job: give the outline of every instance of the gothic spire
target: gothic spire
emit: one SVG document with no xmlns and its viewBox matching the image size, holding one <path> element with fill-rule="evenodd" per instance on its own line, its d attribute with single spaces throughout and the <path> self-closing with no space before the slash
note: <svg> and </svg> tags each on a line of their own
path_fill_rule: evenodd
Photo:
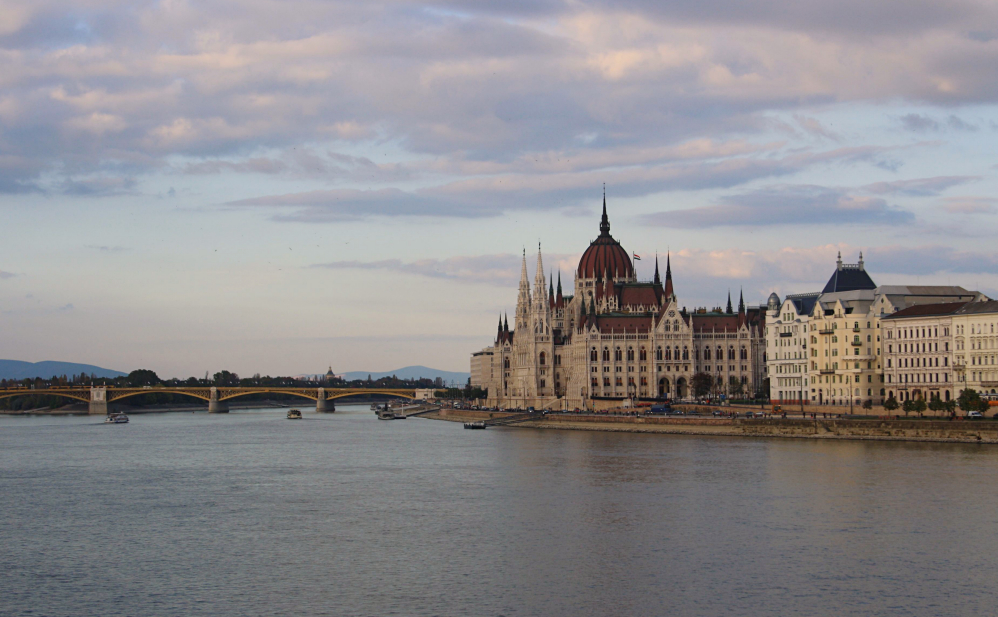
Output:
<svg viewBox="0 0 998 617">
<path fill-rule="evenodd" d="M 657 253 L 656 252 L 655 259 L 655 265 L 654 282 L 657 286 L 661 284 L 659 269 L 659 265 Z"/>
<path fill-rule="evenodd" d="M 743 291 L 744 290 L 740 289 L 740 293 L 738 309 L 738 313 L 740 314 L 744 314 L 746 309 L 745 310 L 745 306 L 743 296 Z"/>
<path fill-rule="evenodd" d="M 504 315 L 504 322 L 503 329 L 504 333 L 509 333 L 508 318 L 508 316 Z"/>
<path fill-rule="evenodd" d="M 610 225 L 608 219 L 606 207 L 605 185 L 604 183 L 603 204 L 603 208 L 601 221 L 600 226 L 601 235 L 605 236 L 609 235 Z"/>
<path fill-rule="evenodd" d="M 725 309 L 726 314 L 732 314 L 733 312 L 730 290 L 728 292 L 728 297 L 727 301 L 726 310 Z"/>
<path fill-rule="evenodd" d="M 674 294 L 673 284 L 671 270 L 671 253 L 667 251 L 667 263 L 665 279 L 665 294 L 667 298 L 671 298 Z"/>
<path fill-rule="evenodd" d="M 559 308 L 563 308 L 564 304 L 560 272 L 559 270 L 557 289 L 556 304 Z"/>
</svg>

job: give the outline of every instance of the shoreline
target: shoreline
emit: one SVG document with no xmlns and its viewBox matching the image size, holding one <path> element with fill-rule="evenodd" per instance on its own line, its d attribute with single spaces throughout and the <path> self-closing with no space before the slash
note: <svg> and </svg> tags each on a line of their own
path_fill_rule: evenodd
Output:
<svg viewBox="0 0 998 617">
<path fill-rule="evenodd" d="M 796 439 L 947 443 L 998 444 L 998 422 L 957 420 L 953 421 L 875 419 L 850 419 L 742 419 L 703 417 L 658 417 L 549 414 L 536 419 L 530 418 L 508 426 L 515 428 L 528 428 L 554 430 L 573 430 L 695 436 L 784 438 Z M 420 416 L 428 419 L 459 422 L 499 419 L 520 414 L 445 409 Z"/>
</svg>

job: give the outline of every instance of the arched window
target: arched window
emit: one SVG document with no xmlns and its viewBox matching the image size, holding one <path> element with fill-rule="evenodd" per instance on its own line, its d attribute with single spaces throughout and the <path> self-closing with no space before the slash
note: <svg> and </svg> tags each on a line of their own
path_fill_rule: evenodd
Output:
<svg viewBox="0 0 998 617">
<path fill-rule="evenodd" d="M 733 347 L 734 346 L 729 346 L 728 355 L 728 359 L 731 360 L 736 360 L 735 351 Z"/>
<path fill-rule="evenodd" d="M 615 350 L 614 357 L 615 361 L 621 361 L 623 357 L 623 355 L 622 351 L 620 347 L 616 347 Z"/>
<path fill-rule="evenodd" d="M 743 360 L 747 360 L 747 351 L 743 345 L 740 350 L 740 359 Z"/>
<path fill-rule="evenodd" d="M 505 369 L 509 369 L 510 367 L 510 362 L 509 358 L 505 358 L 504 361 L 504 367 Z"/>
<path fill-rule="evenodd" d="M 639 361 L 646 361 L 647 359 L 647 353 L 645 348 L 641 346 L 639 354 Z"/>
<path fill-rule="evenodd" d="M 683 360 L 688 360 L 689 358 L 688 349 L 685 345 L 683 348 L 682 357 Z M 678 351 L 678 346 L 677 349 Z"/>
<path fill-rule="evenodd" d="M 592 362 L 596 362 L 598 360 L 598 356 L 597 351 L 595 347 L 591 347 L 590 359 Z"/>
<path fill-rule="evenodd" d="M 704 360 L 708 361 L 711 360 L 711 354 L 710 349 L 709 347 L 704 349 Z"/>
<path fill-rule="evenodd" d="M 634 352 L 633 348 L 629 347 L 627 350 L 627 359 L 629 362 L 634 361 Z"/>
<path fill-rule="evenodd" d="M 546 365 L 546 352 L 541 352 L 539 356 L 539 364 L 542 366 Z"/>
<path fill-rule="evenodd" d="M 610 359 L 610 353 L 609 348 L 605 347 L 604 347 L 602 355 L 602 358 L 604 362 L 608 362 Z"/>
<path fill-rule="evenodd" d="M 660 346 L 656 348 L 656 360 L 660 361 L 663 360 L 663 352 L 661 347 Z"/>
<path fill-rule="evenodd" d="M 724 358 L 723 352 L 723 348 L 719 346 L 716 349 L 716 353 L 715 358 L 718 360 L 723 360 Z"/>
</svg>

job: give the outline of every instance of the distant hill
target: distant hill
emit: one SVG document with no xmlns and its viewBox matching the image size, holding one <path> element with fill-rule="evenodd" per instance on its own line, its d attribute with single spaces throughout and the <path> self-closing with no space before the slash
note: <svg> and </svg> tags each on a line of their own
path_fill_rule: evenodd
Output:
<svg viewBox="0 0 998 617">
<path fill-rule="evenodd" d="M 127 375 L 125 373 L 92 365 L 67 362 L 51 361 L 44 361 L 35 363 L 13 360 L 0 360 L 0 379 L 16 380 L 39 377 L 45 379 L 65 375 L 70 376 L 85 373 L 89 375 L 93 374 L 99 377 L 106 377 L 110 378 Z"/>
<path fill-rule="evenodd" d="M 448 385 L 453 384 L 464 386 L 470 377 L 470 373 L 464 372 L 454 372 L 444 371 L 423 366 L 408 366 L 396 370 L 385 372 L 352 371 L 344 373 L 344 379 L 348 381 L 357 380 L 366 380 L 369 374 L 373 380 L 394 375 L 400 379 L 411 379 L 424 378 L 435 379 L 439 377 Z"/>
</svg>

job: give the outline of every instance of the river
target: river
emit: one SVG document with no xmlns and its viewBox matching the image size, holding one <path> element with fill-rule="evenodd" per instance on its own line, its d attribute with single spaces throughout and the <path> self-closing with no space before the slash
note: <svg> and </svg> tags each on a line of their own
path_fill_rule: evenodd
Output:
<svg viewBox="0 0 998 617">
<path fill-rule="evenodd" d="M 461 424 L 418 419 L 383 422 L 365 407 L 338 406 L 338 413 L 287 421 L 282 408 L 221 414 L 177 413 L 134 415 L 128 425 L 105 425 L 93 417 L 0 417 L 0 615 L 448 615 L 992 615 L 998 602 L 994 569 L 998 559 L 997 447 L 976 445 L 848 442 L 627 434 L 521 429 L 463 430 Z"/>
</svg>

